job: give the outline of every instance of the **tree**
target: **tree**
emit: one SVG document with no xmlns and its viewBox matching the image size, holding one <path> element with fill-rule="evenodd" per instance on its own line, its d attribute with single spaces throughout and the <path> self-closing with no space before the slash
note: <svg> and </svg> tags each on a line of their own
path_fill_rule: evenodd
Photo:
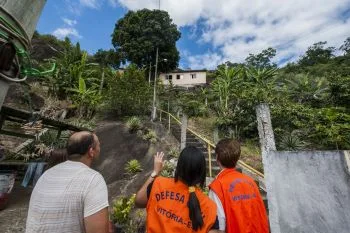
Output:
<svg viewBox="0 0 350 233">
<path fill-rule="evenodd" d="M 322 42 L 318 42 L 309 47 L 304 56 L 302 56 L 298 63 L 302 66 L 311 66 L 317 64 L 323 64 L 328 62 L 333 56 L 333 54 L 335 49 L 334 47 L 330 47 L 324 48 L 327 43 L 326 41 Z"/>
<path fill-rule="evenodd" d="M 107 85 L 106 100 L 110 111 L 114 114 L 119 116 L 145 115 L 149 110 L 151 104 L 152 98 L 152 90 L 144 78 L 144 72 L 136 67 L 136 65 L 132 64 L 123 73 L 119 72 L 113 77 L 106 77 L 107 81 Z"/>
<path fill-rule="evenodd" d="M 263 68 L 274 68 L 278 66 L 270 60 L 276 56 L 276 49 L 270 47 L 270 48 L 264 50 L 260 53 L 256 55 L 252 54 L 248 54 L 250 55 L 245 59 L 247 67 L 248 66 L 262 69 Z"/>
<path fill-rule="evenodd" d="M 113 76 L 113 72 L 110 71 L 111 67 L 115 69 L 119 68 L 120 64 L 120 59 L 118 55 L 113 49 L 108 50 L 104 50 L 100 49 L 93 55 L 93 60 L 99 64 L 100 65 L 101 77 L 100 83 L 99 94 L 102 94 L 103 86 L 104 88 L 105 76 L 107 74 L 112 74 Z"/>
<path fill-rule="evenodd" d="M 127 60 L 136 64 L 139 68 L 148 67 L 150 63 L 155 64 L 156 56 L 156 48 L 159 47 L 159 61 L 168 60 L 165 62 L 159 62 L 158 66 L 159 72 L 165 72 L 174 69 L 178 66 L 179 57 L 179 53 L 176 47 L 176 41 L 180 38 L 181 34 L 166 11 L 144 9 L 134 12 L 135 11 L 130 11 L 121 19 L 117 22 L 112 36 L 112 43 L 122 60 Z"/>
<path fill-rule="evenodd" d="M 105 67 L 109 66 L 115 69 L 119 68 L 121 61 L 120 63 L 120 58 L 117 53 L 113 49 L 107 50 L 100 49 L 94 54 L 93 59 L 94 61 L 100 64 L 100 66 Z"/>
<path fill-rule="evenodd" d="M 339 49 L 343 51 L 344 51 L 345 55 L 350 55 L 350 37 L 348 37 L 344 42 L 344 43 Z"/>
</svg>

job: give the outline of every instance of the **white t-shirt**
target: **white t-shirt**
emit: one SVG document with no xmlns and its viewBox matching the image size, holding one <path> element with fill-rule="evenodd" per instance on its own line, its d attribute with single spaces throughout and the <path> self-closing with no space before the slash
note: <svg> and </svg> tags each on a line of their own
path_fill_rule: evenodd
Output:
<svg viewBox="0 0 350 233">
<path fill-rule="evenodd" d="M 219 225 L 219 230 L 224 231 L 226 230 L 226 218 L 223 206 L 219 197 L 211 190 L 210 189 L 208 195 L 211 200 L 214 201 L 217 207 L 217 214 Z"/>
<path fill-rule="evenodd" d="M 84 218 L 96 213 L 104 208 L 108 207 L 108 193 L 105 181 L 101 175 L 81 162 L 66 161 L 66 162 L 59 164 L 48 170 L 40 177 L 32 193 L 30 201 L 26 227 L 26 233 L 84 233 L 85 231 L 84 222 Z"/>
</svg>

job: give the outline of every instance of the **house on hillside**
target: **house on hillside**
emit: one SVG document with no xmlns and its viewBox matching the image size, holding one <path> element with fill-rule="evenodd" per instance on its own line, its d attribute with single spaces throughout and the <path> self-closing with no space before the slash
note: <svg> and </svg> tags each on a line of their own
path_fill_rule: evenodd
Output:
<svg viewBox="0 0 350 233">
<path fill-rule="evenodd" d="M 187 88 L 197 86 L 203 86 L 207 84 L 207 70 L 178 70 L 168 73 L 161 73 L 159 77 L 161 81 L 162 81 L 164 85 L 168 85 L 171 83 L 175 86 L 185 87 Z"/>
</svg>

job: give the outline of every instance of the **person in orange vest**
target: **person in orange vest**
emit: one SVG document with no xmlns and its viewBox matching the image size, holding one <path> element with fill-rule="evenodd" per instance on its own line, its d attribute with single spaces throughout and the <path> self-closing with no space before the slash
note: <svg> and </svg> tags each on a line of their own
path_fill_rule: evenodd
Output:
<svg viewBox="0 0 350 233">
<path fill-rule="evenodd" d="M 218 228 L 218 224 L 215 203 L 201 191 L 200 187 L 204 188 L 206 177 L 206 163 L 205 158 L 201 151 L 195 147 L 186 147 L 180 154 L 177 165 L 174 178 L 158 177 L 163 167 L 163 152 L 157 152 L 154 159 L 154 170 L 145 183 L 137 193 L 135 200 L 135 205 L 140 208 L 146 208 L 147 212 L 146 228 L 148 233 L 175 233 L 179 232 L 190 233 L 194 232 L 203 233 L 215 233 Z"/>
<path fill-rule="evenodd" d="M 218 212 L 219 230 L 224 231 L 227 233 L 268 233 L 269 231 L 268 220 L 265 207 L 258 188 L 253 179 L 235 170 L 236 164 L 240 157 L 241 152 L 240 143 L 232 139 L 224 139 L 219 141 L 215 148 L 216 158 L 217 161 L 222 170 L 221 171 L 209 186 L 209 197 L 217 204 Z"/>
</svg>

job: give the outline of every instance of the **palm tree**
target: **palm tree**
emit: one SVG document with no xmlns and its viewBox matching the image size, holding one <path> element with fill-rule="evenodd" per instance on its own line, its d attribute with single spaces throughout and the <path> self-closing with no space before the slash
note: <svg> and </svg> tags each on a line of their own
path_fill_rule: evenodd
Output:
<svg viewBox="0 0 350 233">
<path fill-rule="evenodd" d="M 285 83 L 287 91 L 293 99 L 299 103 L 304 103 L 327 98 L 329 89 L 328 82 L 325 77 L 311 77 L 307 74 L 298 74 L 289 79 L 285 80 Z"/>
</svg>

